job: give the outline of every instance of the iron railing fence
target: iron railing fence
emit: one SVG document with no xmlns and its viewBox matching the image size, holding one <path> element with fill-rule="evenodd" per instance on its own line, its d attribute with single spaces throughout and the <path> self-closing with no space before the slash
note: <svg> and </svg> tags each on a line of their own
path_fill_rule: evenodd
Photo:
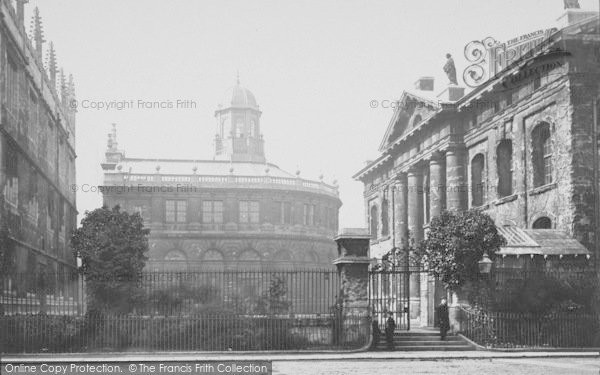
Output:
<svg viewBox="0 0 600 375">
<path fill-rule="evenodd" d="M 556 312 L 545 314 L 499 312 L 491 312 L 483 310 L 468 310 L 461 307 L 459 311 L 459 319 L 461 331 L 466 337 L 483 346 L 501 348 L 574 348 L 597 347 L 600 343 L 600 314 L 594 314 L 578 312 Z"/>
<path fill-rule="evenodd" d="M 46 315 L 6 316 L 0 317 L 0 353 L 36 353 L 45 352 L 54 353 L 118 351 L 247 351 L 277 350 L 316 350 L 331 349 L 346 350 L 363 348 L 368 344 L 370 332 L 370 318 L 366 315 L 345 316 L 343 321 L 337 318 L 334 314 L 317 318 L 303 318 L 286 315 L 261 315 L 212 314 L 206 315 L 159 317 L 125 315 L 121 316 L 54 316 Z"/>
<path fill-rule="evenodd" d="M 329 314 L 339 294 L 340 284 L 337 271 L 333 269 L 303 269 L 263 270 L 250 268 L 246 270 L 212 270 L 181 272 L 144 272 L 139 281 L 146 297 L 146 303 L 135 311 L 143 315 L 170 315 L 202 313 L 207 308 L 213 309 L 218 308 L 230 310 L 239 313 L 292 313 L 298 315 L 314 315 Z"/>
<path fill-rule="evenodd" d="M 84 285 L 83 278 L 75 271 L 66 270 L 62 272 L 45 272 L 40 274 L 32 273 L 20 273 L 0 275 L 0 315 L 46 314 L 53 315 L 82 315 L 85 311 Z"/>
<path fill-rule="evenodd" d="M 331 268 L 281 269 L 262 269 L 250 266 L 245 269 L 224 269 L 214 268 L 185 272 L 168 271 L 154 272 L 143 272 L 137 275 L 128 275 L 124 277 L 86 280 L 76 272 L 47 273 L 42 276 L 25 273 L 0 276 L 0 315 L 34 314 L 65 315 L 83 315 L 93 294 L 92 283 L 132 283 L 135 290 L 139 290 L 141 295 L 133 313 L 140 315 L 181 315 L 198 314 L 208 311 L 229 311 L 237 313 L 289 313 L 314 316 L 329 314 L 339 294 L 340 285 L 337 271 Z"/>
</svg>

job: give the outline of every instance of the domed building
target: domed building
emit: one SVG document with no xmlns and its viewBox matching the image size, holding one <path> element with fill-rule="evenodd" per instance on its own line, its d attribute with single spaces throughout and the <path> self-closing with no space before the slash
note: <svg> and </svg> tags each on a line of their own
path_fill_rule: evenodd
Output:
<svg viewBox="0 0 600 375">
<path fill-rule="evenodd" d="M 332 239 L 338 230 L 338 212 L 341 205 L 337 185 L 324 182 L 322 176 L 317 181 L 300 178 L 300 172 L 288 173 L 265 159 L 264 141 L 260 126 L 261 111 L 252 92 L 241 86 L 238 79 L 215 113 L 216 127 L 214 160 L 191 160 L 140 158 L 129 158 L 118 146 L 115 124 L 108 138 L 108 145 L 102 167 L 104 172 L 103 203 L 110 207 L 119 204 L 125 211 L 141 213 L 147 227 L 151 229 L 148 268 L 153 270 L 233 269 L 242 267 L 267 268 L 274 266 L 282 266 L 287 268 L 330 267 L 336 254 L 336 245 Z"/>
</svg>

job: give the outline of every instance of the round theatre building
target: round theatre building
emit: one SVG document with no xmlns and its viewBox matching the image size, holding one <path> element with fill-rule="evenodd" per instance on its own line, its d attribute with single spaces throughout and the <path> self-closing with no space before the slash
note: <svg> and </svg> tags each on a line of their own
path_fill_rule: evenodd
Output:
<svg viewBox="0 0 600 375">
<path fill-rule="evenodd" d="M 297 268 L 321 266 L 331 267 L 337 249 L 333 238 L 338 228 L 338 212 L 341 205 L 336 182 L 327 185 L 321 177 L 316 181 L 301 178 L 299 172 L 292 174 L 267 161 L 264 152 L 264 140 L 260 130 L 261 112 L 253 94 L 239 84 L 239 79 L 237 84 L 229 90 L 223 103 L 215 112 L 216 125 L 214 160 L 185 160 L 145 158 L 129 158 L 118 146 L 115 125 L 110 134 L 102 168 L 104 173 L 103 196 L 104 205 L 111 207 L 118 204 L 127 212 L 139 212 L 150 231 L 147 269 L 154 271 L 182 271 L 200 269 L 267 268 L 273 266 Z"/>
</svg>

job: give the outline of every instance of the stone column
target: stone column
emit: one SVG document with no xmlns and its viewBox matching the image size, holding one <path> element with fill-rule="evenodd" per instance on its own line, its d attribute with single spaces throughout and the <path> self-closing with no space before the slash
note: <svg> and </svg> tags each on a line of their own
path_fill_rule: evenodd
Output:
<svg viewBox="0 0 600 375">
<path fill-rule="evenodd" d="M 408 185 L 408 227 L 410 240 L 412 244 L 417 245 L 423 238 L 423 197 L 422 172 L 415 168 L 411 168 L 408 173 L 407 179 Z M 411 273 L 409 282 L 410 288 L 409 292 L 410 300 L 410 319 L 417 319 L 420 315 L 420 277 L 419 273 Z M 414 270 L 416 265 L 411 260 L 410 265 Z"/>
<path fill-rule="evenodd" d="M 396 189 L 395 208 L 394 206 L 396 220 L 395 227 L 395 236 L 398 247 L 402 250 L 406 250 L 408 247 L 408 183 L 406 174 L 403 173 L 398 176 Z"/>
<path fill-rule="evenodd" d="M 465 175 L 466 169 L 464 163 L 465 150 L 461 147 L 452 147 L 447 150 L 446 155 L 446 183 L 447 187 L 446 191 L 447 199 L 447 210 L 463 210 L 467 208 L 467 187 L 465 179 Z"/>
<path fill-rule="evenodd" d="M 446 205 L 446 177 L 443 163 L 441 159 L 441 155 L 439 153 L 435 153 L 430 160 L 429 164 L 430 172 L 430 218 L 433 218 L 439 215 Z"/>
<path fill-rule="evenodd" d="M 430 182 L 430 218 L 432 219 L 441 214 L 442 210 L 446 208 L 446 177 L 444 163 L 442 159 L 442 155 L 437 152 L 432 155 L 429 162 Z M 435 317 L 435 307 L 441 298 L 436 294 L 441 287 L 441 283 L 437 280 L 433 281 L 431 276 L 427 275 L 423 275 L 422 286 L 422 293 L 424 292 L 421 305 L 423 312 L 425 309 L 425 305 L 427 305 L 427 315 L 422 317 L 422 323 L 428 323 L 431 319 L 428 318 Z M 431 280 L 434 284 L 433 295 L 429 295 L 430 291 L 429 284 Z"/>
<path fill-rule="evenodd" d="M 422 171 L 415 168 L 411 168 L 408 173 L 407 179 L 408 183 L 408 229 L 410 233 L 410 238 L 416 243 L 420 242 L 423 238 L 423 179 Z"/>
<path fill-rule="evenodd" d="M 369 245 L 371 237 L 367 230 L 345 229 L 335 239 L 338 249 L 338 257 L 333 263 L 337 268 L 340 281 L 340 292 L 336 306 L 334 326 L 332 331 L 334 344 L 343 344 L 346 340 L 371 331 L 367 317 L 369 304 L 368 292 L 369 284 Z"/>
</svg>

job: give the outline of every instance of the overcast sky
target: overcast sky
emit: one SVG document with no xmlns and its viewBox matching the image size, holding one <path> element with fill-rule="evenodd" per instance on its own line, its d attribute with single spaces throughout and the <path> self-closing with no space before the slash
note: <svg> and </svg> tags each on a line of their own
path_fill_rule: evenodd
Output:
<svg viewBox="0 0 600 375">
<path fill-rule="evenodd" d="M 31 0 L 27 8 L 30 15 L 35 5 L 39 5 L 47 40 L 54 42 L 60 66 L 75 77 L 78 101 L 164 101 L 191 100 L 197 104 L 195 109 L 154 109 L 98 110 L 80 107 L 77 120 L 77 179 L 79 184 L 100 185 L 102 180 L 101 162 L 111 122 L 118 123 L 118 144 L 131 157 L 212 159 L 215 128 L 214 112 L 239 70 L 242 84 L 254 93 L 263 113 L 261 122 L 267 159 L 292 173 L 299 167 L 303 178 L 317 179 L 322 172 L 327 183 L 338 179 L 343 206 L 340 213 L 340 227 L 365 227 L 362 186 L 350 177 L 365 165 L 365 160 L 377 158 L 377 149 L 392 114 L 392 109 L 371 108 L 370 101 L 396 100 L 421 75 L 435 76 L 435 91 L 440 91 L 448 84 L 442 69 L 447 51 L 454 56 L 459 78 L 466 65 L 462 50 L 469 41 L 490 36 L 503 41 L 538 29 L 552 27 L 563 12 L 563 0 L 517 0 L 315 1 L 76 0 Z M 101 197 L 96 194 L 79 192 L 77 202 L 79 213 L 101 206 Z M 580 0 L 581 8 L 598 10 L 598 0 Z"/>
</svg>

